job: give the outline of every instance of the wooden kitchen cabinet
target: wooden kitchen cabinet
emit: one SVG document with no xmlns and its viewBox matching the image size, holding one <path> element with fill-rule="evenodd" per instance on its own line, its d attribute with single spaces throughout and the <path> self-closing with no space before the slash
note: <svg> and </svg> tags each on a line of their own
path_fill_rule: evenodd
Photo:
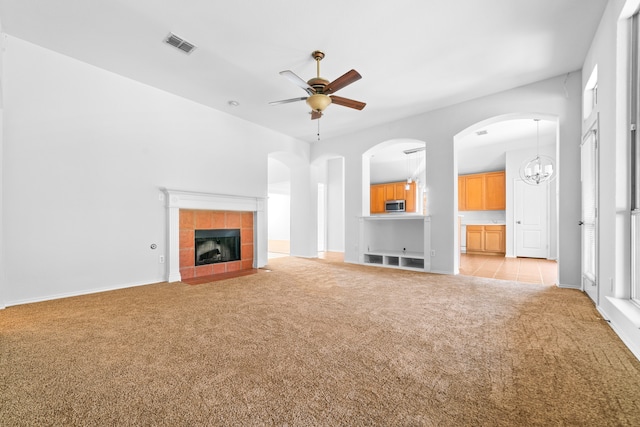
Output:
<svg viewBox="0 0 640 427">
<path fill-rule="evenodd" d="M 505 226 L 484 226 L 485 240 L 485 252 L 496 253 L 505 253 Z"/>
<path fill-rule="evenodd" d="M 409 190 L 405 190 L 404 198 L 405 202 L 405 208 L 406 212 L 416 212 L 417 207 L 416 200 L 416 183 L 412 182 L 409 186 Z M 404 186 L 406 183 L 402 185 L 404 189 Z"/>
<path fill-rule="evenodd" d="M 506 204 L 505 177 L 505 173 L 504 170 L 499 172 L 494 172 L 485 174 L 485 192 L 484 196 L 485 210 L 505 210 Z"/>
<path fill-rule="evenodd" d="M 374 214 L 385 213 L 385 184 L 370 185 L 370 213 Z"/>
<path fill-rule="evenodd" d="M 466 253 L 485 254 L 490 254 L 503 255 L 505 252 L 505 225 L 466 225 Z"/>
<path fill-rule="evenodd" d="M 466 180 L 464 176 L 459 176 L 458 179 L 458 210 L 462 211 L 467 210 L 466 207 L 465 199 L 466 195 Z"/>
<path fill-rule="evenodd" d="M 485 180 L 484 175 L 470 175 L 465 177 L 465 202 L 466 210 L 470 210 L 475 211 L 480 210 L 484 210 L 484 196 L 485 192 L 484 188 L 485 184 Z"/>
<path fill-rule="evenodd" d="M 485 243 L 484 242 L 484 226 L 476 226 L 466 225 L 466 249 L 467 253 L 480 253 L 484 252 Z"/>
<path fill-rule="evenodd" d="M 464 211 L 489 210 L 505 210 L 506 205 L 505 184 L 505 171 L 492 172 L 479 174 L 464 175 L 458 176 L 458 210 Z"/>
<path fill-rule="evenodd" d="M 385 184 L 385 193 L 386 201 L 393 200 L 405 200 L 405 188 L 406 182 L 397 182 Z"/>
<path fill-rule="evenodd" d="M 400 182 L 396 182 L 380 184 L 374 184 L 370 186 L 370 214 L 376 214 L 385 213 L 385 202 L 391 200 L 405 200 L 405 212 L 416 212 L 417 205 L 416 202 L 416 183 L 412 182 L 409 186 L 409 190 L 406 190 L 406 184 L 405 180 Z"/>
</svg>

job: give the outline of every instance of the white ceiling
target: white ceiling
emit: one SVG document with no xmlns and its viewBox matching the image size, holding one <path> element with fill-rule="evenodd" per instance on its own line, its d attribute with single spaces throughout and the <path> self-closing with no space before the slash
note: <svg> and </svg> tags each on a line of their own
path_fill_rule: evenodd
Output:
<svg viewBox="0 0 640 427">
<path fill-rule="evenodd" d="M 505 152 L 526 149 L 534 149 L 538 146 L 542 147 L 556 144 L 557 138 L 557 121 L 539 119 L 537 123 L 532 119 L 527 119 L 511 119 L 498 122 L 479 128 L 457 140 L 458 164 L 458 174 L 465 174 L 501 170 L 505 168 L 506 158 Z M 487 133 L 477 134 L 478 130 Z"/>
<path fill-rule="evenodd" d="M 324 50 L 326 57 L 321 63 L 321 75 L 331 81 L 354 67 L 364 78 L 339 91 L 338 95 L 368 103 L 362 112 L 337 105 L 329 106 L 320 122 L 322 140 L 365 128 L 580 69 L 607 0 L 402 0 L 395 2 L 384 0 L 320 0 L 224 1 L 206 0 L 0 0 L 0 21 L 6 33 L 192 100 L 305 141 L 316 142 L 317 121 L 311 121 L 305 102 L 274 106 L 267 105 L 271 101 L 306 96 L 304 92 L 277 73 L 289 69 L 306 80 L 315 76 L 315 63 L 309 54 L 316 49 Z M 169 31 L 198 46 L 189 56 L 162 43 Z M 241 105 L 232 108 L 227 101 L 236 99 Z"/>
</svg>

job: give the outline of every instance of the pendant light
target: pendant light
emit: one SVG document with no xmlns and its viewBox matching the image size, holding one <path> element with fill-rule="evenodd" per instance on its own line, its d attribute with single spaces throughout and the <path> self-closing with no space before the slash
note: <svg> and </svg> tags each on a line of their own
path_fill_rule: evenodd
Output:
<svg viewBox="0 0 640 427">
<path fill-rule="evenodd" d="M 555 166 L 552 158 L 539 154 L 539 123 L 540 119 L 535 119 L 537 135 L 536 140 L 537 140 L 536 157 L 531 160 L 523 162 L 520 168 L 520 176 L 523 181 L 530 185 L 538 185 L 542 183 L 552 181 L 555 177 Z"/>
</svg>

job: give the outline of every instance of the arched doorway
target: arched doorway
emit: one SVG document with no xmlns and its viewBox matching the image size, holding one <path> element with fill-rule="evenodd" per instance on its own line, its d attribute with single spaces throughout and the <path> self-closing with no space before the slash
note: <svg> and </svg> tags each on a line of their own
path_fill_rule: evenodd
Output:
<svg viewBox="0 0 640 427">
<path fill-rule="evenodd" d="M 290 233 L 291 225 L 290 221 L 291 201 L 291 175 L 289 167 L 281 161 L 271 156 L 268 159 L 268 199 L 267 203 L 268 235 L 268 256 L 271 258 L 281 256 L 286 256 L 290 254 Z"/>
<path fill-rule="evenodd" d="M 552 115 L 535 113 L 518 113 L 498 116 L 476 123 L 454 136 L 454 169 L 459 177 L 473 177 L 477 174 L 504 171 L 504 210 L 470 210 L 458 205 L 459 233 L 457 244 L 461 255 L 458 259 L 460 274 L 479 275 L 501 279 L 542 283 L 555 282 L 557 278 L 557 263 L 542 262 L 536 267 L 528 267 L 535 262 L 527 262 L 524 271 L 522 265 L 512 266 L 519 259 L 557 261 L 557 234 L 558 214 L 555 181 L 531 188 L 521 180 L 519 170 L 522 164 L 539 154 L 547 155 L 555 160 L 558 143 L 558 118 Z M 504 260 L 493 258 L 485 264 L 475 261 L 467 265 L 468 244 L 473 244 L 475 252 L 482 227 L 492 229 L 504 226 Z M 464 198 L 465 190 L 458 187 L 459 179 L 456 185 L 458 195 Z M 534 224 L 537 229 L 527 229 L 529 223 Z M 533 243 L 538 245 L 537 251 L 533 251 Z M 558 165 L 556 160 L 556 175 Z M 537 240 L 529 237 L 536 236 Z"/>
<path fill-rule="evenodd" d="M 335 260 L 343 260 L 345 248 L 345 164 L 343 156 L 326 155 L 314 161 L 312 165 L 315 178 L 315 185 L 317 189 L 317 244 L 318 256 Z"/>
<path fill-rule="evenodd" d="M 399 182 L 414 183 L 416 194 L 416 200 L 415 213 L 427 214 L 428 208 L 426 174 L 426 142 L 414 139 L 400 138 L 379 143 L 362 154 L 362 162 L 363 203 L 362 210 L 363 215 L 368 215 L 372 213 L 371 204 L 371 185 Z"/>
</svg>

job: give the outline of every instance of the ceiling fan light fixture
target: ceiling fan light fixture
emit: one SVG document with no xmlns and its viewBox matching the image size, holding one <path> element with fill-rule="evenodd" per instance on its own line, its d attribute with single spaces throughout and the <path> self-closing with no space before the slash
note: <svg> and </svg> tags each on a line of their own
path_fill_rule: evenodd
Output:
<svg viewBox="0 0 640 427">
<path fill-rule="evenodd" d="M 306 100 L 306 102 L 312 110 L 320 112 L 324 111 L 325 108 L 331 104 L 331 99 L 329 96 L 322 94 L 314 94 L 309 96 Z"/>
</svg>

